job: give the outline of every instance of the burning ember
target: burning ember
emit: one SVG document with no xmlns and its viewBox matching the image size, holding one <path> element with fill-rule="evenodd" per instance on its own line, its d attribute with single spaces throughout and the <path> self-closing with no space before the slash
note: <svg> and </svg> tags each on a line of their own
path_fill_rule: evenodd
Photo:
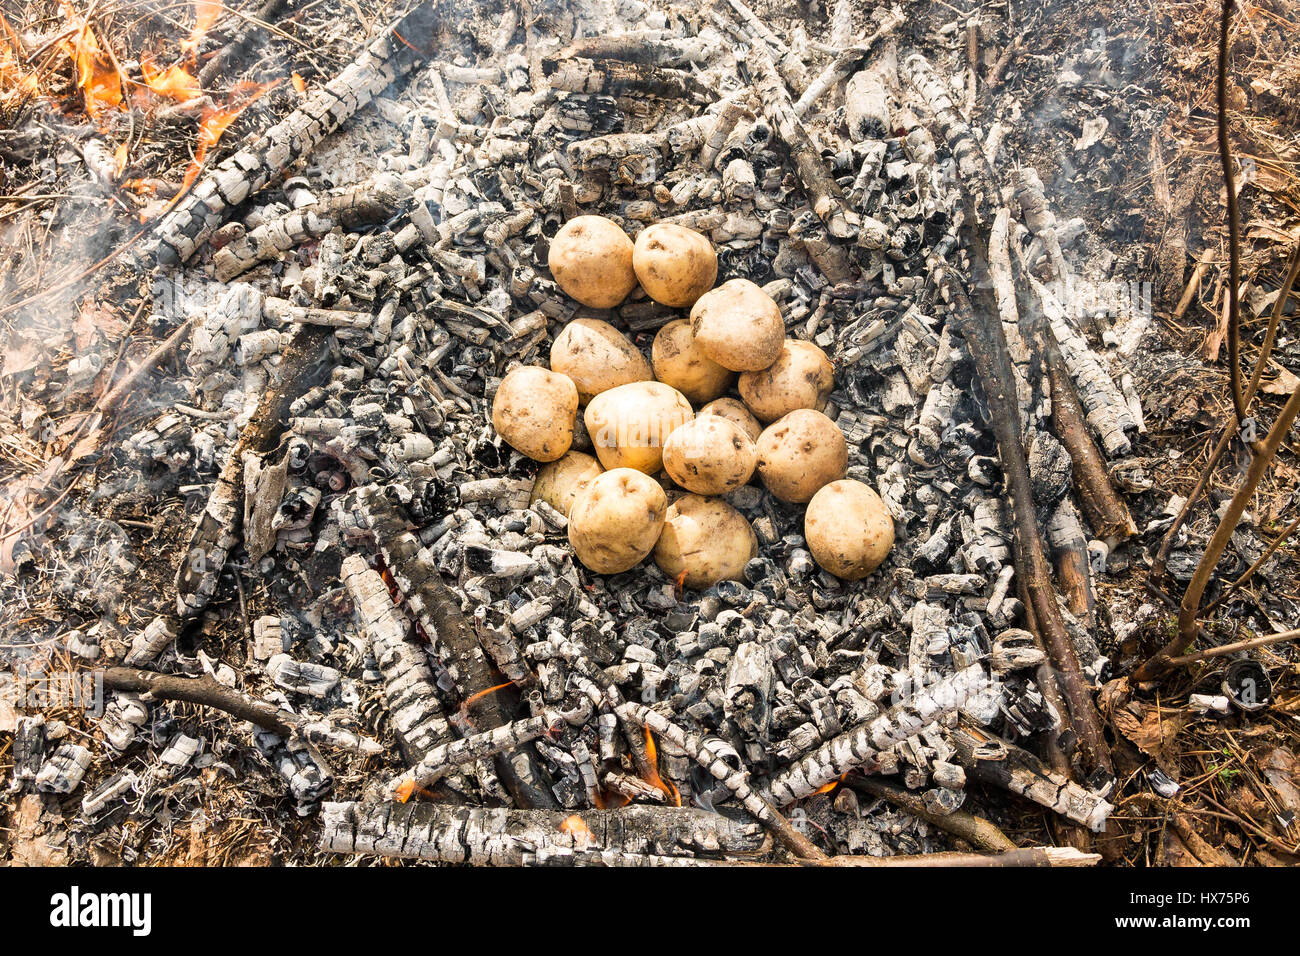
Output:
<svg viewBox="0 0 1300 956">
<path fill-rule="evenodd" d="M 673 805 L 678 807 L 682 805 L 680 794 L 672 782 L 662 778 L 659 772 L 656 742 L 650 728 L 645 727 L 645 747 L 649 770 L 645 778 L 645 782 L 650 784 L 663 792 L 669 799 Z"/>
<path fill-rule="evenodd" d="M 559 831 L 574 838 L 575 845 L 581 848 L 585 847 L 595 842 L 595 838 L 590 829 L 582 818 L 576 814 L 568 817 L 560 823 L 558 827 Z"/>
</svg>

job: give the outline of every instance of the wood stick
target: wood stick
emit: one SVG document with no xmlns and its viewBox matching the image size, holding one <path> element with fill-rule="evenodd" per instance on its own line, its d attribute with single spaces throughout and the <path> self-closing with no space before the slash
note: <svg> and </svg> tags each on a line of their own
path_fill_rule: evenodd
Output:
<svg viewBox="0 0 1300 956">
<path fill-rule="evenodd" d="M 328 852 L 418 859 L 442 862 L 516 866 L 532 862 L 530 855 L 542 850 L 608 850 L 630 855 L 675 856 L 689 861 L 698 853 L 752 855 L 768 851 L 772 843 L 761 827 L 736 814 L 683 808 L 633 805 L 617 810 L 586 810 L 578 812 L 455 807 L 427 802 L 395 803 L 339 802 L 322 804 L 320 847 Z"/>
<path fill-rule="evenodd" d="M 242 22 L 232 38 L 221 49 L 217 50 L 200 71 L 198 77 L 199 86 L 206 90 L 212 87 L 216 79 L 226 70 L 228 66 L 244 52 L 264 25 L 271 23 L 273 18 L 277 17 L 288 0 L 264 0 L 260 7 Z"/>
<path fill-rule="evenodd" d="M 1126 505 L 1119 497 L 1110 481 L 1105 464 L 1088 432 L 1083 410 L 1052 330 L 1045 321 L 1039 321 L 1039 332 L 1051 390 L 1053 431 L 1071 456 L 1075 490 L 1081 507 L 1095 535 L 1111 546 L 1137 533 L 1137 528 Z"/>
<path fill-rule="evenodd" d="M 1192 300 L 1196 294 L 1205 275 L 1208 271 L 1213 258 L 1213 249 L 1207 245 L 1202 251 L 1195 266 L 1192 274 L 1173 312 L 1173 318 L 1181 319 L 1189 307 Z"/>
<path fill-rule="evenodd" d="M 1013 549 L 1016 571 L 1032 606 L 1036 629 L 1056 670 L 1058 681 L 1082 749 L 1091 765 L 1113 774 L 1113 767 L 1090 690 L 1064 624 L 1052 585 L 1043 542 L 1036 522 L 1028 464 L 1021 438 L 1021 429 L 1014 391 L 1014 379 L 1001 322 L 996 317 L 996 306 L 989 302 L 983 309 L 986 318 L 980 322 L 956 275 L 942 267 L 938 279 L 941 294 L 951 307 L 954 321 L 966 342 L 984 388 L 1011 502 L 1014 524 Z M 978 238 L 973 238 L 976 250 L 980 246 Z"/>
<path fill-rule="evenodd" d="M 920 796 L 881 779 L 852 776 L 844 784 L 856 792 L 887 800 L 911 814 L 961 839 L 983 853 L 1004 853 L 1018 849 L 1015 843 L 998 827 L 986 819 L 961 810 L 948 814 L 935 813 L 929 810 Z"/>
<path fill-rule="evenodd" d="M 440 13 L 440 4 L 426 0 L 369 44 L 356 60 L 266 133 L 216 166 L 159 222 L 157 241 L 147 250 L 160 265 L 175 265 L 190 259 L 238 205 L 303 156 L 394 81 L 427 56 L 424 49 L 430 41 Z"/>
<path fill-rule="evenodd" d="M 376 488 L 361 489 L 357 500 L 375 538 L 377 547 L 412 612 L 439 653 L 440 659 L 453 679 L 467 715 L 480 730 L 489 730 L 511 723 L 520 698 L 514 685 L 492 690 L 501 683 L 460 606 L 459 599 L 447 585 L 401 517 Z M 523 744 L 496 758 L 495 765 L 502 782 L 521 808 L 553 809 L 559 806 L 543 778 L 533 747 Z"/>
<path fill-rule="evenodd" d="M 350 732 L 338 730 L 321 721 L 310 721 L 268 702 L 254 699 L 207 676 L 190 678 L 135 668 L 114 666 L 103 670 L 103 688 L 143 694 L 148 699 L 188 702 L 220 710 L 238 719 L 247 721 L 286 739 L 297 736 L 314 743 L 320 743 L 369 755 L 381 753 L 383 749 L 377 742 Z"/>
<path fill-rule="evenodd" d="M 1267 635 L 1216 647 L 1206 649 L 1190 654 L 1170 658 L 1168 662 L 1170 666 L 1183 666 L 1203 660 L 1229 655 L 1240 652 L 1290 641 L 1300 638 L 1300 628 L 1275 634 Z"/>
</svg>

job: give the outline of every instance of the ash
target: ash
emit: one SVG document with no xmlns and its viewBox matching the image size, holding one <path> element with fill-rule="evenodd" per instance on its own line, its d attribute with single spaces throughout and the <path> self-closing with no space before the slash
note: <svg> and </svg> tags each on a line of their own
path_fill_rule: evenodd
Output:
<svg viewBox="0 0 1300 956">
<path fill-rule="evenodd" d="M 370 48 L 370 71 L 351 76 L 353 109 L 328 136 L 293 129 L 295 154 L 221 181 L 199 212 L 181 205 L 140 255 L 153 323 L 193 323 L 174 399 L 121 443 L 108 492 L 147 500 L 181 496 L 195 525 L 175 543 L 176 580 L 150 604 L 131 590 L 131 551 L 112 522 L 87 523 L 78 544 L 94 551 L 65 586 L 131 594 L 131 613 L 57 636 L 71 658 L 200 679 L 280 713 L 279 728 L 142 689 L 109 689 L 88 738 L 55 718 L 19 717 L 13 752 L 15 789 L 70 795 L 63 824 L 73 854 L 111 845 L 148 855 L 145 819 L 173 818 L 217 779 L 228 778 L 319 832 L 322 851 L 455 862 L 618 863 L 771 857 L 737 781 L 826 854 L 888 856 L 950 849 L 943 818 L 999 811 L 1005 790 L 1097 830 L 1106 825 L 1110 781 L 1071 782 L 1029 752 L 1063 724 L 1039 683 L 1045 660 L 1026 624 L 1012 558 L 1011 522 L 985 396 L 934 277 L 939 263 L 965 264 L 960 159 L 933 130 L 936 94 L 969 119 L 964 20 L 928 32 L 900 9 L 832 3 L 830 36 L 817 40 L 733 1 L 691 12 L 625 0 L 619 3 L 510 5 L 459 24 L 446 4 L 423 5 L 435 24 L 430 58 Z M 560 292 L 546 270 L 548 241 L 569 217 L 607 215 L 633 236 L 651 222 L 677 222 L 709 235 L 719 254 L 719 279 L 751 278 L 779 302 L 789 336 L 815 342 L 835 361 L 836 385 L 826 411 L 848 438 L 849 475 L 877 488 L 895 520 L 897 546 L 878 573 L 850 585 L 816 568 L 802 535 L 802 512 L 751 484 L 725 497 L 752 523 L 760 548 L 740 580 L 685 593 L 649 562 L 619 576 L 592 575 L 573 559 L 563 515 L 529 497 L 536 468 L 494 435 L 489 406 L 499 381 L 514 364 L 546 364 L 552 338 L 576 316 L 609 320 L 646 352 L 657 329 L 679 315 L 639 294 L 612 311 L 583 308 Z M 1045 375 L 1007 322 L 1039 520 L 1055 555 L 1085 555 L 1085 600 L 1061 608 L 1086 678 L 1099 687 L 1115 650 L 1094 586 L 1128 567 L 1128 533 L 1095 534 L 1071 497 L 1070 457 L 1051 429 Z M 1126 362 L 1141 355 L 1148 317 L 1138 294 L 1108 311 L 1059 308 L 1050 318 L 1095 441 L 1125 496 L 1149 491 L 1153 464 L 1133 450 L 1146 426 Z M 996 119 L 972 141 L 1009 188 L 993 200 L 1025 215 L 1008 242 L 1048 303 L 1051 281 L 1107 284 L 1124 265 L 1077 219 L 1057 218 L 1052 197 L 1010 151 L 1019 104 L 997 89 Z M 512 843 L 486 823 L 440 845 L 440 804 L 511 813 Z M 924 804 L 919 814 L 850 784 L 860 774 L 881 776 Z M 586 812 L 638 814 L 591 835 L 566 823 Z M 696 830 L 646 835 L 680 804 Z M 1190 574 L 1176 550 L 1170 570 Z"/>
</svg>

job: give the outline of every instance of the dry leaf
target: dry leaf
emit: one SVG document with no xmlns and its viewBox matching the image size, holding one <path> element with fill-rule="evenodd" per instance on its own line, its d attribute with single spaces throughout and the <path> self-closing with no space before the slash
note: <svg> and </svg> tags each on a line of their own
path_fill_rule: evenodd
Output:
<svg viewBox="0 0 1300 956">
<path fill-rule="evenodd" d="M 5 347 L 4 367 L 0 370 L 0 377 L 22 373 L 34 369 L 43 353 L 38 342 L 20 338 L 10 340 Z"/>
<path fill-rule="evenodd" d="M 1115 711 L 1111 719 L 1115 728 L 1145 753 L 1154 758 L 1162 770 L 1171 776 L 1176 774 L 1172 745 L 1182 726 L 1183 714 L 1176 712 L 1162 713 L 1159 708 L 1149 706 L 1133 701 Z"/>
<path fill-rule="evenodd" d="M 1300 378 L 1293 374 L 1288 370 L 1279 366 L 1279 372 L 1276 378 L 1262 386 L 1262 391 L 1267 394 L 1283 396 L 1288 396 L 1295 391 L 1300 382 Z"/>
</svg>

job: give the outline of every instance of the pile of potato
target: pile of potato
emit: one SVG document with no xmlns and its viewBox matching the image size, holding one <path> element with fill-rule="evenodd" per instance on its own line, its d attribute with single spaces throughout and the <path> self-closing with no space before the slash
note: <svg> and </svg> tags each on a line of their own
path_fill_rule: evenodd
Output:
<svg viewBox="0 0 1300 956">
<path fill-rule="evenodd" d="M 568 516 L 570 541 L 580 562 L 599 574 L 626 572 L 650 555 L 664 572 L 693 590 L 739 576 L 757 551 L 756 537 L 746 518 L 720 498 L 749 482 L 756 472 L 769 492 L 786 503 L 807 503 L 804 530 L 809 550 L 820 567 L 849 581 L 865 577 L 883 562 L 894 542 L 893 522 L 878 494 L 865 484 L 845 478 L 848 449 L 839 427 L 821 412 L 834 385 L 834 366 L 817 345 L 787 338 L 779 307 L 756 283 L 734 278 L 716 286 L 717 256 L 706 236 L 674 224 L 652 224 L 633 241 L 612 220 L 587 214 L 566 222 L 550 244 L 549 267 L 560 288 L 584 305 L 605 310 L 619 305 L 638 284 L 656 302 L 690 311 L 689 318 L 668 322 L 655 336 L 649 361 L 622 332 L 600 319 L 578 318 L 568 323 L 552 344 L 549 368 L 515 367 L 500 383 L 493 402 L 493 425 L 504 440 L 519 452 L 542 463 L 532 494 Z M 571 449 L 579 407 L 596 457 Z M 735 385 L 741 400 L 724 395 Z"/>
</svg>

